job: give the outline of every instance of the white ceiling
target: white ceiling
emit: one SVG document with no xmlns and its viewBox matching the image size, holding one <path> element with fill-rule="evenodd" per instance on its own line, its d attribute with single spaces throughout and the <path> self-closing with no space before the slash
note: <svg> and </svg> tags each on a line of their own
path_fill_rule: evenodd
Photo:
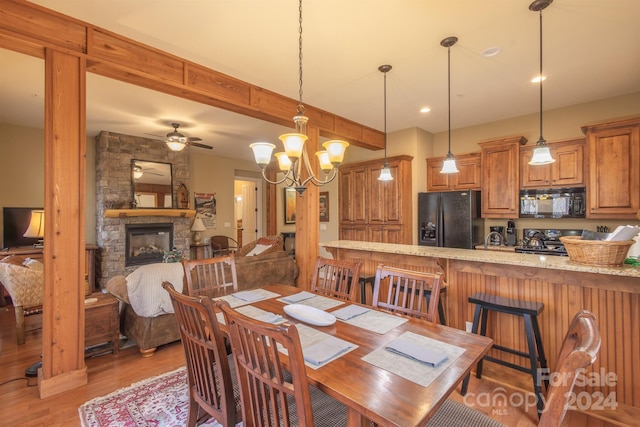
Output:
<svg viewBox="0 0 640 427">
<path fill-rule="evenodd" d="M 451 48 L 451 125 L 453 129 L 535 113 L 539 110 L 539 87 L 529 81 L 539 72 L 539 14 L 528 9 L 531 0 L 303 0 L 303 102 L 383 131 L 383 76 L 377 67 L 385 63 L 393 66 L 387 77 L 387 128 L 388 132 L 416 126 L 434 133 L 447 130 L 447 49 L 439 45 L 443 38 L 456 35 L 460 41 Z M 36 3 L 131 38 L 272 91 L 298 99 L 298 3 L 293 0 L 33 0 Z M 544 110 L 548 110 L 640 91 L 640 35 L 637 19 L 640 14 L 640 0 L 555 0 L 543 13 L 544 63 Z M 171 130 L 170 121 L 182 122 L 181 131 L 188 136 L 198 136 L 215 150 L 196 150 L 227 157 L 252 158 L 247 144 L 258 139 L 275 141 L 284 128 L 93 75 L 87 77 L 87 131 L 92 136 L 103 130 L 141 136 L 164 135 Z M 0 122 L 42 127 L 43 65 L 40 61 L 0 49 Z M 489 59 L 482 56 L 483 50 L 499 46 L 503 52 Z M 424 105 L 432 109 L 428 114 L 418 112 Z"/>
</svg>

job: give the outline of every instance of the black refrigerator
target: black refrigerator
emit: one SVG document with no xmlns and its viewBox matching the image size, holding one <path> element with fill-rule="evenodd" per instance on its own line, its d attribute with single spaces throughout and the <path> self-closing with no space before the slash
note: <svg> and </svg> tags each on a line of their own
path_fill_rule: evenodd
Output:
<svg viewBox="0 0 640 427">
<path fill-rule="evenodd" d="M 483 243 L 484 221 L 481 217 L 481 192 L 473 190 L 466 191 L 440 192 L 418 193 L 418 200 L 419 245 L 428 246 L 472 249 L 476 246 Z"/>
</svg>

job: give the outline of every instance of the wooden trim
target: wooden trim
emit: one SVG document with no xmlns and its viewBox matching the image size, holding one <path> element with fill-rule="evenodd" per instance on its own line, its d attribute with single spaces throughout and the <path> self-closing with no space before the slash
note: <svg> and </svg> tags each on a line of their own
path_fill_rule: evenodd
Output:
<svg viewBox="0 0 640 427">
<path fill-rule="evenodd" d="M 0 40 L 0 45 L 28 54 L 40 55 L 38 45 L 69 53 L 86 56 L 87 71 L 186 99 L 220 108 L 281 125 L 291 125 L 298 101 L 240 80 L 104 29 L 31 3 L 19 0 L 6 0 L 0 13 L 0 35 L 14 40 Z M 323 137 L 345 139 L 355 146 L 376 150 L 384 148 L 384 133 L 309 105 L 305 105 L 307 115 Z"/>
<path fill-rule="evenodd" d="M 139 217 L 143 216 L 152 217 L 194 217 L 196 212 L 195 210 L 176 209 L 106 209 L 104 215 L 107 218 Z"/>
</svg>

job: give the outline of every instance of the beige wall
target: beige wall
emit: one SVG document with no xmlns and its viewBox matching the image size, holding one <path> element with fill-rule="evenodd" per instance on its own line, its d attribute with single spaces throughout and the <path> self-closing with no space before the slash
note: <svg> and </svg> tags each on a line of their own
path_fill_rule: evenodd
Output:
<svg viewBox="0 0 640 427">
<path fill-rule="evenodd" d="M 44 157 L 42 143 L 44 136 L 41 130 L 5 124 L 0 124 L 0 142 L 3 154 L 0 158 L 0 178 L 4 184 L 0 193 L 0 206 L 43 206 L 43 171 Z M 215 230 L 208 230 L 204 236 L 219 234 L 234 236 L 234 178 L 238 171 L 251 171 L 256 174 L 259 170 L 254 162 L 241 161 L 206 155 L 191 156 L 190 204 L 193 208 L 193 192 L 215 192 L 217 201 L 217 225 Z M 544 136 L 550 142 L 557 140 L 583 136 L 579 126 L 620 117 L 640 115 L 640 92 L 632 94 L 544 112 Z M 432 134 L 417 127 L 390 133 L 387 138 L 387 156 L 406 154 L 414 157 L 412 165 L 413 211 L 413 224 L 417 223 L 416 193 L 426 190 L 426 157 L 445 156 L 447 151 L 447 132 Z M 522 135 L 528 138 L 528 144 L 534 144 L 538 138 L 539 118 L 538 113 L 452 131 L 452 151 L 454 155 L 479 151 L 478 142 L 508 135 Z M 88 138 L 87 149 L 87 198 L 86 243 L 95 243 L 95 145 L 93 138 Z M 516 219 L 517 228 L 584 228 L 595 229 L 596 225 L 617 226 L 621 221 Z M 330 192 L 330 222 L 320 224 L 320 242 L 338 239 L 338 192 L 337 179 L 320 190 Z M 371 151 L 352 146 L 347 151 L 345 163 L 384 158 L 384 150 Z M 278 232 L 295 231 L 295 225 L 284 225 L 282 209 L 282 191 L 277 191 Z M 506 220 L 487 220 L 485 226 L 505 225 Z M 413 242 L 417 242 L 417 231 L 414 229 Z"/>
<path fill-rule="evenodd" d="M 0 158 L 0 182 L 4 183 L 0 192 L 0 207 L 44 207 L 44 130 L 0 123 L 0 145 L 2 154 Z M 87 138 L 86 224 L 85 231 L 85 239 L 87 244 L 96 244 L 95 232 L 96 223 L 95 216 L 95 143 L 93 138 Z M 0 236 L 2 236 L 2 214 L 0 210 Z"/>
</svg>

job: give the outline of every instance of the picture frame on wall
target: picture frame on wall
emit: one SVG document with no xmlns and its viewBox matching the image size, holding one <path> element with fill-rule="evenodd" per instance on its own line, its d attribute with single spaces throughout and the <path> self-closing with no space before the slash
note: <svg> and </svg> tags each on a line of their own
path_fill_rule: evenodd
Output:
<svg viewBox="0 0 640 427">
<path fill-rule="evenodd" d="M 329 192 L 319 192 L 319 222 L 329 222 Z"/>
<path fill-rule="evenodd" d="M 294 188 L 284 188 L 284 192 L 283 196 L 284 202 L 284 224 L 295 224 L 296 204 L 296 192 Z"/>
</svg>

